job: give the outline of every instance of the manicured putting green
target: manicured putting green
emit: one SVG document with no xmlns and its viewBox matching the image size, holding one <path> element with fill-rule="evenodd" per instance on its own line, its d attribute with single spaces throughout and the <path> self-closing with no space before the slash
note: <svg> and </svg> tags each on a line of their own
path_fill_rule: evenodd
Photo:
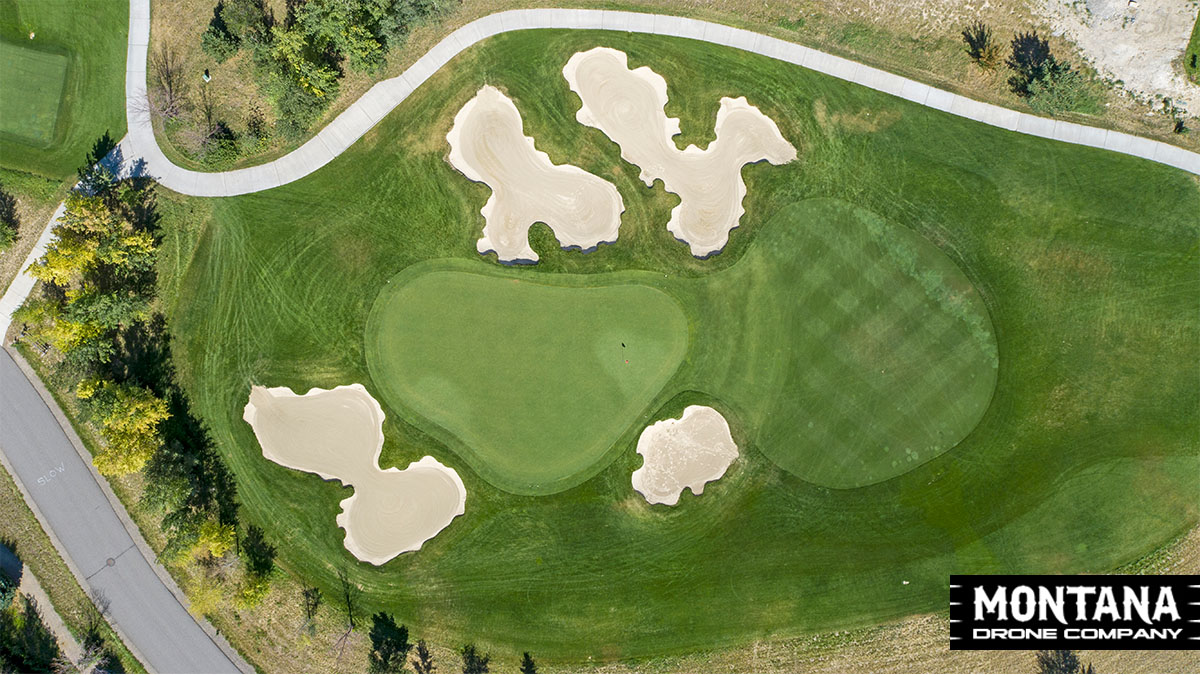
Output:
<svg viewBox="0 0 1200 675">
<path fill-rule="evenodd" d="M 707 306 L 737 308 L 736 313 L 710 311 L 707 315 L 733 319 L 701 323 L 701 328 L 714 330 L 713 342 L 736 335 L 746 348 L 759 353 L 743 355 L 724 377 L 720 389 L 710 392 L 739 406 L 751 437 L 765 454 L 783 468 L 812 483 L 835 488 L 859 487 L 894 477 L 949 450 L 973 429 L 987 408 L 995 385 L 998 361 L 994 336 L 984 303 L 971 283 L 947 256 L 914 232 L 844 202 L 825 199 L 805 201 L 778 212 L 743 261 L 713 278 Z M 712 369 L 730 368 L 727 355 L 720 355 Z"/>
<path fill-rule="evenodd" d="M 519 278 L 496 272 L 483 263 L 447 262 L 410 269 L 391 281 L 376 301 L 366 329 L 368 365 L 381 397 L 396 409 L 415 412 L 454 435 L 461 443 L 455 445 L 481 475 L 498 487 L 518 494 L 542 494 L 561 490 L 590 476 L 617 439 L 649 404 L 678 367 L 687 346 L 688 325 L 680 306 L 662 291 L 618 279 L 527 276 Z"/>
<path fill-rule="evenodd" d="M 64 55 L 32 49 L 0 40 L 0 133 L 12 134 L 32 144 L 47 144 L 53 140 L 69 60 Z"/>
</svg>

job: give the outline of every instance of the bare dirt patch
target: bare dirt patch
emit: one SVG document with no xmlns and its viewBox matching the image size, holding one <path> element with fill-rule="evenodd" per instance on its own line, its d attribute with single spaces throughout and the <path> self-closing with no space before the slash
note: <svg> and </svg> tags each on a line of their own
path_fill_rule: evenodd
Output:
<svg viewBox="0 0 1200 675">
<path fill-rule="evenodd" d="M 711 407 L 694 405 L 686 407 L 681 418 L 662 420 L 651 425 L 642 432 L 637 445 L 637 452 L 644 457 L 644 465 L 632 473 L 632 486 L 651 504 L 675 505 L 685 488 L 690 488 L 695 496 L 701 494 L 707 482 L 719 479 L 738 456 L 738 450 L 726 421 L 720 413 Z"/>
<path fill-rule="evenodd" d="M 680 196 L 680 203 L 673 209 L 667 227 L 674 236 L 689 245 L 694 256 L 705 257 L 721 251 L 745 210 L 741 204 L 747 190 L 740 171 L 745 164 L 766 160 L 777 165 L 796 159 L 796 149 L 784 139 L 776 124 L 743 97 L 721 99 L 715 127 L 716 139 L 704 149 L 691 145 L 680 151 L 672 139 L 681 132 L 679 119 L 667 117 L 664 108 L 668 101 L 666 80 L 648 67 L 629 69 L 626 53 L 602 47 L 574 54 L 562 71 L 572 89 L 580 96 L 583 105 L 576 115 L 579 123 L 599 129 L 620 146 L 622 158 L 641 168 L 640 178 L 649 186 L 662 179 L 666 190 Z"/>
<path fill-rule="evenodd" d="M 1127 0 L 1044 0 L 1033 4 L 1035 9 L 1049 20 L 1056 35 L 1062 35 L 1074 43 L 1097 71 L 1123 83 L 1125 89 L 1144 98 L 1170 98 L 1194 113 L 1200 113 L 1200 87 L 1188 81 L 1180 59 L 1186 49 L 1200 6 L 1195 0 L 1151 0 L 1138 3 Z"/>
<path fill-rule="evenodd" d="M 524 135 L 521 116 L 514 103 L 494 86 L 484 86 L 459 112 L 447 137 L 451 149 L 449 162 L 471 180 L 487 184 L 494 192 L 481 211 L 485 220 L 482 238 L 476 244 L 480 253 L 495 252 L 501 262 L 535 262 L 539 258 L 528 242 L 528 228 L 538 222 L 547 223 L 563 248 L 576 247 L 587 250 L 616 240 L 624 204 L 614 185 L 575 166 L 553 164 L 546 153 L 537 150 L 533 138 Z"/>
<path fill-rule="evenodd" d="M 466 490 L 458 474 L 429 455 L 403 469 L 379 469 L 378 460 L 384 439 L 382 431 L 383 409 L 361 384 L 326 390 L 315 388 L 300 396 L 286 387 L 253 387 L 243 417 L 252 427 L 267 459 L 287 467 L 317 474 L 328 480 L 338 480 L 355 489 L 354 494 L 341 502 L 337 523 L 346 531 L 345 546 L 359 559 L 379 566 L 402 552 L 415 551 L 465 511 Z"/>
</svg>

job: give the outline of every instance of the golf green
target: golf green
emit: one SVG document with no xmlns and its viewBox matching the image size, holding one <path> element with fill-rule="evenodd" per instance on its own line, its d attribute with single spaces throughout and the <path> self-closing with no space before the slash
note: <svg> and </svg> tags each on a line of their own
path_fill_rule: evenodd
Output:
<svg viewBox="0 0 1200 675">
<path fill-rule="evenodd" d="M 68 59 L 64 55 L 32 49 L 0 40 L 0 132 L 14 135 L 32 144 L 41 145 L 49 143 L 53 138 L 62 93 L 67 71 Z"/>
<path fill-rule="evenodd" d="M 742 261 L 711 277 L 696 314 L 705 317 L 698 340 L 713 345 L 697 369 L 710 384 L 704 389 L 737 410 L 745 431 L 761 451 L 787 471 L 818 485 L 839 488 L 859 487 L 898 476 L 952 448 L 974 428 L 987 408 L 995 384 L 998 363 L 995 340 L 982 298 L 952 260 L 922 237 L 871 212 L 835 199 L 802 201 L 775 214 Z M 720 343 L 736 343 L 739 354 L 723 354 Z"/>
<path fill-rule="evenodd" d="M 482 475 L 498 487 L 519 494 L 544 494 L 570 487 L 592 475 L 619 436 L 641 414 L 678 367 L 686 349 L 688 328 L 683 311 L 665 292 L 633 283 L 605 284 L 605 279 L 556 276 L 524 279 L 498 275 L 490 265 L 447 262 L 411 267 L 389 283 L 376 302 L 367 326 L 367 361 L 380 396 L 397 410 L 415 412 L 452 433 L 460 442 L 452 445 Z"/>
</svg>

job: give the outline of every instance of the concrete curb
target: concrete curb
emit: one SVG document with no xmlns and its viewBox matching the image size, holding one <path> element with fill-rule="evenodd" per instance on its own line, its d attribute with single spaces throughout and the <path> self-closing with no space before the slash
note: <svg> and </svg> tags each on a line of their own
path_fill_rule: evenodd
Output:
<svg viewBox="0 0 1200 675">
<path fill-rule="evenodd" d="M 1200 154 L 1147 138 L 1041 117 L 978 101 L 843 58 L 758 33 L 691 18 L 624 11 L 580 9 L 535 9 L 502 11 L 471 21 L 448 35 L 399 76 L 379 82 L 305 144 L 282 158 L 258 166 L 220 173 L 197 172 L 178 167 L 167 158 L 158 145 L 148 112 L 145 56 L 149 39 L 150 0 L 130 0 L 129 56 L 126 88 L 129 156 L 145 159 L 145 171 L 170 190 L 194 196 L 233 196 L 271 189 L 297 180 L 324 166 L 352 145 L 453 57 L 489 36 L 512 31 L 546 28 L 592 29 L 642 33 L 694 39 L 747 51 L 790 63 L 962 117 L 1019 133 L 1127 154 L 1200 174 Z"/>
</svg>

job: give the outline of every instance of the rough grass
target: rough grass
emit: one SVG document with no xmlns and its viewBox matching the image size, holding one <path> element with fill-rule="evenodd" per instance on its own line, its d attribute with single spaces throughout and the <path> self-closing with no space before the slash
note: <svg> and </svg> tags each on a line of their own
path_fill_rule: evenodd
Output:
<svg viewBox="0 0 1200 675">
<path fill-rule="evenodd" d="M 1193 526 L 1199 517 L 1196 493 L 1200 344 L 1196 306 L 1200 191 L 1195 178 L 1175 169 L 1102 151 L 1050 142 L 980 125 L 760 57 L 686 41 L 605 33 L 541 31 L 503 35 L 461 56 L 330 166 L 299 182 L 265 193 L 215 201 L 183 200 L 182 205 L 212 204 L 202 232 L 189 223 L 177 245 L 171 219 L 166 221 L 162 286 L 178 291 L 169 299 L 177 362 L 186 387 L 236 473 L 245 514 L 266 527 L 287 570 L 337 596 L 336 568 L 346 568 L 370 609 L 388 609 L 417 634 L 450 646 L 471 639 L 500 654 L 531 650 L 549 665 L 675 654 L 943 610 L 948 573 L 1103 571 L 1137 559 Z M 675 509 L 650 509 L 631 490 L 634 432 L 613 464 L 575 488 L 547 497 L 517 497 L 492 488 L 449 449 L 390 409 L 382 464 L 403 466 L 429 452 L 460 470 L 469 493 L 467 513 L 424 547 L 378 568 L 355 562 L 330 523 L 349 490 L 265 461 L 240 413 L 250 381 L 303 389 L 371 380 L 364 354 L 364 327 L 375 296 L 398 271 L 425 259 L 452 257 L 473 260 L 486 188 L 467 182 L 445 163 L 445 137 L 454 113 L 486 82 L 503 87 L 521 110 L 528 130 L 556 163 L 570 162 L 615 182 L 628 204 L 619 242 L 587 255 L 556 250 L 548 230 L 536 229 L 532 245 L 543 257 L 535 272 L 595 273 L 638 269 L 673 277 L 704 277 L 736 265 L 783 207 L 816 196 L 851 202 L 936 244 L 979 290 L 995 328 L 1000 365 L 994 398 L 976 429 L 952 450 L 895 479 L 851 491 L 821 488 L 781 470 L 753 443 L 723 479 Z M 749 166 L 747 213 L 724 254 L 698 262 L 664 228 L 675 198 L 642 184 L 604 136 L 573 121 L 578 104 L 559 73 L 570 53 L 598 45 L 618 47 L 665 76 L 670 86 L 668 113 L 684 118 L 680 144 L 708 142 L 720 95 L 747 95 L 801 151 L 792 166 Z M 663 402 L 650 417 L 673 416 L 702 394 L 686 393 Z M 830 120 L 872 117 L 888 125 L 820 124 L 813 110 L 819 100 Z M 730 353 L 744 336 L 729 334 Z"/>
<path fill-rule="evenodd" d="M 14 85 L 19 91 L 15 102 L 7 89 L 13 81 L 9 74 L 1 78 L 0 101 L 4 101 L 0 114 L 7 119 L 0 128 L 0 166 L 62 179 L 71 175 L 97 138 L 108 132 L 115 140 L 125 135 L 124 81 L 129 3 L 110 0 L 0 0 L 0 38 L 5 44 L 5 54 L 18 44 L 23 51 L 35 50 L 40 54 L 50 54 L 65 61 L 65 82 L 40 81 L 36 86 L 23 76 Z M 52 108 L 58 112 L 52 125 L 32 124 L 31 115 L 36 102 L 40 120 L 47 120 L 47 110 Z M 15 135 L 9 125 L 15 125 L 27 131 Z"/>
<path fill-rule="evenodd" d="M 57 206 L 65 196 L 69 184 L 65 181 L 45 178 L 39 175 L 0 168 L 0 186 L 16 200 L 18 224 L 18 236 L 12 246 L 0 252 L 0 294 L 18 273 L 28 254 L 47 225 L 50 217 Z"/>
</svg>

